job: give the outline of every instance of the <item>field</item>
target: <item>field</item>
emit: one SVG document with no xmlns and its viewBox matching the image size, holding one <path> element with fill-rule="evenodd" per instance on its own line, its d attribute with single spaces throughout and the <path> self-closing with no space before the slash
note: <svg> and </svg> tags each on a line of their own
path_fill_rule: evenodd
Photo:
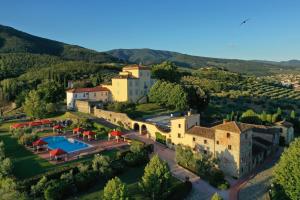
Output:
<svg viewBox="0 0 300 200">
<path fill-rule="evenodd" d="M 271 113 L 276 111 L 279 106 L 282 109 L 284 114 L 288 116 L 291 111 L 294 110 L 297 112 L 300 112 L 300 92 L 298 91 L 275 84 L 259 80 L 251 81 L 248 80 L 237 83 L 234 87 L 211 95 L 211 100 L 209 105 L 205 112 L 205 116 L 208 118 L 222 120 L 225 116 L 233 111 L 241 113 L 251 108 L 258 112 L 266 111 Z"/>
</svg>

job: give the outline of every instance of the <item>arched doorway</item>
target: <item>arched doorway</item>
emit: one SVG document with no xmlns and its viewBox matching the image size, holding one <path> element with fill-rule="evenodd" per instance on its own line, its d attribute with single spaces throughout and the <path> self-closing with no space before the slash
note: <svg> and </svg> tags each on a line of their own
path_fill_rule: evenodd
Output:
<svg viewBox="0 0 300 200">
<path fill-rule="evenodd" d="M 134 131 L 139 132 L 140 131 L 140 127 L 138 123 L 134 123 L 134 128 L 133 126 L 134 130 Z"/>
<path fill-rule="evenodd" d="M 141 127 L 141 134 L 144 135 L 148 133 L 147 130 L 146 124 L 145 126 L 144 123 Z"/>
</svg>

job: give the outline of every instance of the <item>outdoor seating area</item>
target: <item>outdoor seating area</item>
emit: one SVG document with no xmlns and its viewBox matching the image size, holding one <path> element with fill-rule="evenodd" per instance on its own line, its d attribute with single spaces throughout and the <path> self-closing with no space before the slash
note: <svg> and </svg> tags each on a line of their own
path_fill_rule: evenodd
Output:
<svg viewBox="0 0 300 200">
<path fill-rule="evenodd" d="M 43 119 L 41 120 L 32 121 L 28 122 L 16 123 L 10 126 L 11 131 L 12 129 L 29 128 L 38 127 L 36 128 L 46 127 L 50 127 L 53 123 L 54 122 L 48 119 Z"/>
</svg>

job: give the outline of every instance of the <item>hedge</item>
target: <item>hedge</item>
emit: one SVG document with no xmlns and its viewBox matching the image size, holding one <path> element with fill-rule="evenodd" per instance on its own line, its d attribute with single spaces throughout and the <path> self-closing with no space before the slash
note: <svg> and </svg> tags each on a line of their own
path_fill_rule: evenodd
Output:
<svg viewBox="0 0 300 200">
<path fill-rule="evenodd" d="M 156 137 L 156 141 L 163 144 L 166 144 L 166 136 L 165 136 L 158 132 L 155 133 Z"/>
</svg>

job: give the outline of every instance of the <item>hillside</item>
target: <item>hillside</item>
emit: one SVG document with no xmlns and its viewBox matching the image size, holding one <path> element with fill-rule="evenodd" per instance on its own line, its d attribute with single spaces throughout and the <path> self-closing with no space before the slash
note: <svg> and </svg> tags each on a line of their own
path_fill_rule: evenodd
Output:
<svg viewBox="0 0 300 200">
<path fill-rule="evenodd" d="M 216 67 L 223 68 L 236 72 L 243 73 L 248 73 L 258 75 L 265 75 L 271 73 L 275 73 L 284 69 L 289 70 L 295 70 L 297 66 L 294 66 L 287 64 L 284 66 L 277 63 L 271 63 L 256 61 L 250 61 L 234 59 L 224 59 L 204 57 L 188 55 L 175 52 L 158 50 L 148 49 L 116 49 L 106 52 L 111 55 L 129 63 L 139 63 L 141 62 L 146 65 L 161 63 L 161 62 L 166 60 L 171 61 L 175 63 L 181 67 L 194 68 L 199 68 L 203 67 L 212 66 Z"/>
<path fill-rule="evenodd" d="M 60 42 L 39 37 L 35 36 L 29 34 L 15 29 L 11 27 L 0 25 L 0 53 L 22 53 L 45 54 L 55 56 L 65 59 L 72 60 L 76 60 L 87 61 L 97 63 L 105 63 L 114 62 L 118 61 L 117 59 L 108 54 L 103 52 L 99 52 L 74 45 L 71 45 Z"/>
</svg>

